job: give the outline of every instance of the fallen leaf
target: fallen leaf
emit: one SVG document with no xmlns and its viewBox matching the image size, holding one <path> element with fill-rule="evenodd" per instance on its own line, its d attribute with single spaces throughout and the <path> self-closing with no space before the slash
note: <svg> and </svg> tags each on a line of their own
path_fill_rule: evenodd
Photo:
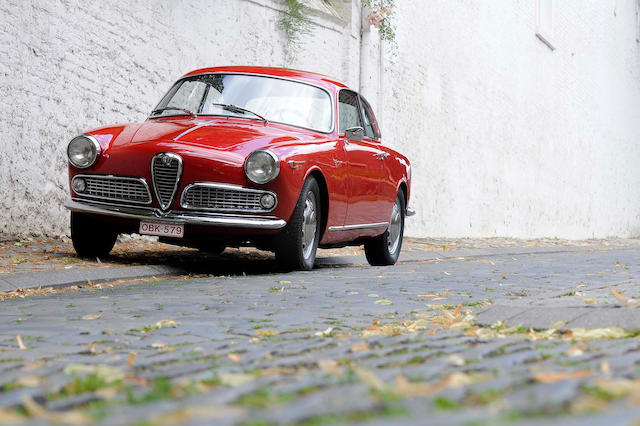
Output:
<svg viewBox="0 0 640 426">
<path fill-rule="evenodd" d="M 44 380 L 37 376 L 27 375 L 28 376 L 23 376 L 17 379 L 15 383 L 22 386 L 27 387 L 36 387 L 40 385 L 43 381 Z"/>
<path fill-rule="evenodd" d="M 437 298 L 438 296 L 439 295 L 429 294 L 418 294 L 417 297 L 422 298 Z"/>
<path fill-rule="evenodd" d="M 87 314 L 82 316 L 82 319 L 85 320 L 95 320 L 101 317 L 102 313 L 99 313 L 95 314 Z"/>
<path fill-rule="evenodd" d="M 628 304 L 629 303 L 634 303 L 635 301 L 634 299 L 630 299 L 623 296 L 622 295 L 622 291 L 611 289 L 610 292 L 614 297 L 617 300 L 622 303 Z"/>
<path fill-rule="evenodd" d="M 176 321 L 172 320 L 161 320 L 157 322 L 156 321 L 155 327 L 160 329 L 163 328 L 173 328 L 177 327 L 178 323 Z"/>
<path fill-rule="evenodd" d="M 583 302 L 589 304 L 595 303 L 596 299 L 594 298 L 585 298 L 584 297 Z"/>
<path fill-rule="evenodd" d="M 228 386 L 233 386 L 233 387 L 242 385 L 251 381 L 255 380 L 254 376 L 249 374 L 235 373 L 219 373 L 217 376 L 221 383 Z"/>
<path fill-rule="evenodd" d="M 327 374 L 337 377 L 344 375 L 342 371 L 339 367 L 339 363 L 334 360 L 322 360 L 317 363 L 320 369 L 321 369 Z"/>
<path fill-rule="evenodd" d="M 380 296 L 377 294 L 375 294 L 371 293 L 373 294 L 368 294 L 367 297 L 373 298 L 377 298 Z"/>
<path fill-rule="evenodd" d="M 19 349 L 24 350 L 26 349 L 26 347 L 23 343 L 22 339 L 20 335 L 17 335 L 16 338 L 18 345 Z"/>
<path fill-rule="evenodd" d="M 601 364 L 600 368 L 602 373 L 606 375 L 610 375 L 611 373 L 611 367 L 609 362 L 607 361 L 603 361 Z"/>
<path fill-rule="evenodd" d="M 611 339 L 615 339 L 629 337 L 631 334 L 621 328 L 617 327 L 610 327 L 606 328 L 600 328 L 590 329 L 578 328 L 569 330 L 572 338 L 580 340 L 593 340 L 610 338 Z"/>
<path fill-rule="evenodd" d="M 230 359 L 230 360 L 236 363 L 238 363 L 242 361 L 242 358 L 238 355 L 234 353 L 231 353 L 226 356 Z"/>
<path fill-rule="evenodd" d="M 466 362 L 465 362 L 464 358 L 457 354 L 453 354 L 447 357 L 447 362 L 452 365 L 457 366 L 461 366 L 465 365 Z"/>
<path fill-rule="evenodd" d="M 278 330 L 272 329 L 254 329 L 253 332 L 262 337 L 267 337 L 276 336 L 280 334 Z"/>
<path fill-rule="evenodd" d="M 393 304 L 393 302 L 387 299 L 382 299 L 375 301 L 374 304 L 381 305 L 389 305 Z"/>
<path fill-rule="evenodd" d="M 360 380 L 368 385 L 373 389 L 379 391 L 384 391 L 385 387 L 384 383 L 372 372 L 369 370 L 357 366 L 353 367 L 353 371 Z"/>
<path fill-rule="evenodd" d="M 582 345 L 574 345 L 564 351 L 564 354 L 571 357 L 574 357 L 583 355 L 585 350 L 586 350 L 586 346 Z"/>
<path fill-rule="evenodd" d="M 124 379 L 125 375 L 121 370 L 102 364 L 69 364 L 64 369 L 64 373 L 73 376 L 84 376 L 92 374 L 97 376 L 100 379 L 108 383 L 112 383 Z"/>
<path fill-rule="evenodd" d="M 369 347 L 366 341 L 363 341 L 356 343 L 351 346 L 351 352 L 353 353 L 357 353 L 367 351 L 369 350 Z"/>
<path fill-rule="evenodd" d="M 592 371 L 582 370 L 576 370 L 578 371 L 566 372 L 541 372 L 534 375 L 533 379 L 539 382 L 548 384 L 566 380 L 571 380 L 580 379 L 592 376 Z"/>
<path fill-rule="evenodd" d="M 127 364 L 129 368 L 132 368 L 134 361 L 137 355 L 137 353 L 135 352 L 130 352 L 127 360 Z"/>
<path fill-rule="evenodd" d="M 322 337 L 329 337 L 331 336 L 333 331 L 333 327 L 329 327 L 323 331 L 316 332 L 315 335 L 315 336 Z"/>
</svg>

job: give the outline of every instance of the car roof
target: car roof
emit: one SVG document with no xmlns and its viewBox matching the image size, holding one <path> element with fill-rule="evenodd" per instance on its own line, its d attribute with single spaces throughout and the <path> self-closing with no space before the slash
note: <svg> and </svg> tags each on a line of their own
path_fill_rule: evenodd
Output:
<svg viewBox="0 0 640 426">
<path fill-rule="evenodd" d="M 320 74 L 301 70 L 273 67 L 239 66 L 221 66 L 217 67 L 202 68 L 192 71 L 184 75 L 183 78 L 189 76 L 199 74 L 225 72 L 234 73 L 255 74 L 278 77 L 289 78 L 318 85 L 329 88 L 348 88 L 346 84 L 330 77 Z"/>
</svg>

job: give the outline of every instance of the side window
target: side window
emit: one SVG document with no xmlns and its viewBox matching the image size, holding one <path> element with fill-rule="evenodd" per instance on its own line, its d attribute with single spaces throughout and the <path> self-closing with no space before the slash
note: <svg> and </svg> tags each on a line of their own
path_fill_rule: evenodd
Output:
<svg viewBox="0 0 640 426">
<path fill-rule="evenodd" d="M 356 93 L 342 89 L 339 94 L 339 134 L 344 134 L 345 130 L 354 127 L 363 127 L 360 116 L 358 97 Z"/>
<path fill-rule="evenodd" d="M 364 127 L 366 136 L 373 139 L 380 139 L 380 133 L 376 118 L 368 102 L 361 96 L 362 114 L 364 121 Z"/>
</svg>

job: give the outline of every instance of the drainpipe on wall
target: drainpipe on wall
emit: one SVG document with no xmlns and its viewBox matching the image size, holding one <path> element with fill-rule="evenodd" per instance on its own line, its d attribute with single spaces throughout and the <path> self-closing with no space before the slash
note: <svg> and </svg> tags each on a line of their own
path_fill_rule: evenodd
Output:
<svg viewBox="0 0 640 426">
<path fill-rule="evenodd" d="M 370 24 L 366 19 L 371 13 L 370 7 L 361 4 L 361 31 L 360 48 L 359 91 L 369 102 L 374 110 L 379 123 L 382 127 L 383 119 L 382 115 L 383 107 L 383 74 L 384 70 L 383 61 L 383 45 L 380 39 L 378 29 Z"/>
</svg>

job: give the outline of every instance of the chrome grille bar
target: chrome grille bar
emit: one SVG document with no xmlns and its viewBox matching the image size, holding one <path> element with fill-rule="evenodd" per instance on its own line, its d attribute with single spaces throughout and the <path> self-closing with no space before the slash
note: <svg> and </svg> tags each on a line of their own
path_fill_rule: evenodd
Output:
<svg viewBox="0 0 640 426">
<path fill-rule="evenodd" d="M 277 198 L 276 194 L 270 191 L 260 190 L 248 188 L 236 185 L 215 183 L 211 182 L 190 183 L 183 191 L 181 199 L 181 207 L 185 209 L 221 212 L 240 212 L 261 213 L 273 211 L 277 204 Z M 272 194 L 276 200 L 276 204 L 270 209 L 263 208 L 260 202 L 261 197 L 266 194 Z"/>
<path fill-rule="evenodd" d="M 73 190 L 73 181 L 80 179 L 84 180 L 85 184 L 85 190 L 80 193 L 74 191 L 78 196 L 122 202 L 128 202 L 140 204 L 150 204 L 152 200 L 148 184 L 145 179 L 141 178 L 126 177 L 110 175 L 97 175 L 79 174 L 73 177 L 72 186 Z"/>
<path fill-rule="evenodd" d="M 152 158 L 151 165 L 151 170 L 155 193 L 161 208 L 167 211 L 171 206 L 175 197 L 180 181 L 183 166 L 182 159 L 179 155 L 172 153 L 159 153 Z"/>
</svg>

